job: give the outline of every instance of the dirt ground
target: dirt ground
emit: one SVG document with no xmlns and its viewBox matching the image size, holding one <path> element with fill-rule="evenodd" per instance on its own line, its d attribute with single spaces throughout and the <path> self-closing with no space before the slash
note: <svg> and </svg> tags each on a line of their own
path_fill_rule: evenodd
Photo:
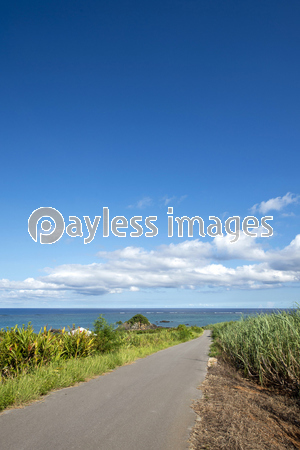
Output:
<svg viewBox="0 0 300 450">
<path fill-rule="evenodd" d="M 234 450 L 263 450 L 300 449 L 300 399 L 278 391 L 261 387 L 254 382 L 246 379 L 240 375 L 224 361 L 218 361 L 208 369 L 207 377 L 200 388 L 203 393 L 202 398 L 194 403 L 193 408 L 197 414 L 197 420 L 190 439 L 190 449 L 196 450 L 201 449 L 219 450 L 223 449 Z"/>
</svg>

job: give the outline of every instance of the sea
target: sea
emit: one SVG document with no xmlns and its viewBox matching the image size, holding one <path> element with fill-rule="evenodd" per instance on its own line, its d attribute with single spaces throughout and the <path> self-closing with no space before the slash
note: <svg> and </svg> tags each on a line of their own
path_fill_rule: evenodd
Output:
<svg viewBox="0 0 300 450">
<path fill-rule="evenodd" d="M 117 309 L 97 308 L 79 309 L 67 308 L 53 308 L 49 309 L 43 308 L 10 308 L 2 308 L 0 311 L 0 329 L 10 328 L 15 326 L 22 327 L 23 323 L 27 327 L 30 322 L 35 332 L 37 333 L 46 326 L 48 328 L 57 329 L 77 327 L 82 327 L 88 329 L 93 329 L 93 323 L 101 313 L 109 324 L 115 324 L 120 321 L 124 322 L 136 314 L 142 314 L 147 317 L 150 322 L 156 325 L 166 327 L 177 327 L 179 324 L 203 326 L 220 322 L 241 320 L 241 317 L 246 317 L 264 313 L 269 314 L 280 310 L 266 309 L 232 309 L 226 308 L 222 309 L 202 308 L 195 309 L 189 308 L 129 308 Z"/>
</svg>

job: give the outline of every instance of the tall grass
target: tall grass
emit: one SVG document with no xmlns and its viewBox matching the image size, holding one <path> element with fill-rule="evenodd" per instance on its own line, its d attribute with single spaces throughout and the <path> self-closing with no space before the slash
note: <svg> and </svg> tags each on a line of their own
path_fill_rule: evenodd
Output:
<svg viewBox="0 0 300 450">
<path fill-rule="evenodd" d="M 257 378 L 261 385 L 273 385 L 282 386 L 286 388 L 299 391 L 300 385 L 300 308 L 286 312 L 281 312 L 270 314 L 261 314 L 253 317 L 243 318 L 239 322 L 224 323 L 213 326 L 213 334 L 221 348 L 237 368 L 242 369 L 245 374 Z"/>
</svg>

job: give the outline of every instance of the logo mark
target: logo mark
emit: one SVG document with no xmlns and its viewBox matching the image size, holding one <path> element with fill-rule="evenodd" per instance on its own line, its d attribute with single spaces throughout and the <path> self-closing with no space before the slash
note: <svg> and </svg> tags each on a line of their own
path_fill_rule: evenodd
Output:
<svg viewBox="0 0 300 450">
<path fill-rule="evenodd" d="M 64 219 L 60 212 L 54 208 L 50 207 L 41 207 L 33 211 L 28 220 L 28 231 L 33 240 L 37 243 L 37 229 L 38 223 L 43 217 L 47 220 L 43 220 L 41 224 L 42 231 L 50 231 L 52 223 L 46 218 L 50 217 L 55 225 L 54 230 L 50 233 L 40 233 L 40 244 L 50 244 L 54 243 L 59 240 L 62 236 L 64 232 L 65 226 Z"/>
</svg>

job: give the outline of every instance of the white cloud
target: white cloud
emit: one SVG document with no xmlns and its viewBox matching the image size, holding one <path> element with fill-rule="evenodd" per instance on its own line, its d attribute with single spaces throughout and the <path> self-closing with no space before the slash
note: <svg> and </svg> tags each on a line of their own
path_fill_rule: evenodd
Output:
<svg viewBox="0 0 300 450">
<path fill-rule="evenodd" d="M 290 270 L 295 271 L 300 273 L 300 235 L 297 235 L 291 242 L 288 246 L 281 250 L 275 251 L 273 250 L 266 253 L 266 260 L 269 264 L 269 266 L 277 270 Z"/>
<path fill-rule="evenodd" d="M 21 281 L 0 280 L 1 297 L 28 297 L 33 296 L 38 298 L 69 295 L 73 293 L 81 295 L 102 295 L 108 293 L 120 293 L 125 289 L 133 292 L 143 289 L 169 288 L 190 289 L 204 288 L 237 289 L 257 289 L 279 287 L 287 283 L 300 283 L 300 234 L 284 249 L 265 251 L 255 238 L 248 237 L 241 234 L 240 240 L 231 245 L 229 236 L 217 237 L 211 242 L 203 242 L 199 240 L 190 240 L 175 244 L 163 245 L 154 250 L 148 251 L 139 247 L 128 247 L 110 252 L 101 252 L 97 255 L 105 261 L 86 265 L 76 264 L 67 264 L 52 268 L 45 268 L 45 275 L 37 279 L 31 278 Z M 244 262 L 235 267 L 228 267 L 228 261 L 240 260 Z"/>
<path fill-rule="evenodd" d="M 133 205 L 129 205 L 128 208 L 131 208 L 142 209 L 146 207 L 153 205 L 151 204 L 153 203 L 151 198 L 149 197 L 144 197 L 138 201 L 134 204 Z"/>
<path fill-rule="evenodd" d="M 145 208 L 153 205 L 153 200 L 150 196 L 146 196 L 134 203 L 135 204 L 128 205 L 128 208 L 133 209 L 133 208 L 138 209 L 143 209 Z M 183 195 L 179 197 L 175 196 L 170 196 L 166 195 L 159 200 L 164 206 L 170 205 L 170 203 L 175 204 L 179 204 L 188 197 L 186 196 L 188 195 Z"/>
<path fill-rule="evenodd" d="M 300 197 L 299 195 L 291 194 L 293 193 L 288 192 L 285 196 L 281 197 L 272 198 L 267 201 L 263 201 L 259 204 L 254 205 L 251 209 L 252 213 L 259 212 L 263 214 L 265 214 L 271 210 L 275 210 L 280 211 L 286 206 L 293 203 L 297 203 Z"/>
<path fill-rule="evenodd" d="M 187 198 L 187 195 L 183 195 L 179 197 L 175 196 L 170 197 L 167 195 L 165 195 L 161 200 L 165 206 L 169 205 L 171 202 L 176 204 L 180 204 L 181 202 Z"/>
<path fill-rule="evenodd" d="M 130 287 L 130 291 L 135 292 L 140 290 L 138 287 L 132 286 Z"/>
<path fill-rule="evenodd" d="M 282 212 L 281 217 L 295 217 L 295 213 L 291 212 L 289 213 L 283 213 Z"/>
<path fill-rule="evenodd" d="M 252 261 L 253 260 L 263 261 L 265 258 L 265 254 L 260 244 L 258 244 L 256 239 L 252 237 L 246 236 L 241 230 L 238 242 L 232 243 L 233 236 L 227 235 L 222 237 L 218 236 L 214 239 L 213 243 L 215 258 L 221 260 L 236 259 Z M 262 227 L 254 230 L 260 237 L 261 231 L 265 231 Z"/>
<path fill-rule="evenodd" d="M 165 206 L 166 206 L 176 199 L 176 197 L 175 196 L 171 197 L 166 196 L 162 198 L 162 200 Z"/>
</svg>

